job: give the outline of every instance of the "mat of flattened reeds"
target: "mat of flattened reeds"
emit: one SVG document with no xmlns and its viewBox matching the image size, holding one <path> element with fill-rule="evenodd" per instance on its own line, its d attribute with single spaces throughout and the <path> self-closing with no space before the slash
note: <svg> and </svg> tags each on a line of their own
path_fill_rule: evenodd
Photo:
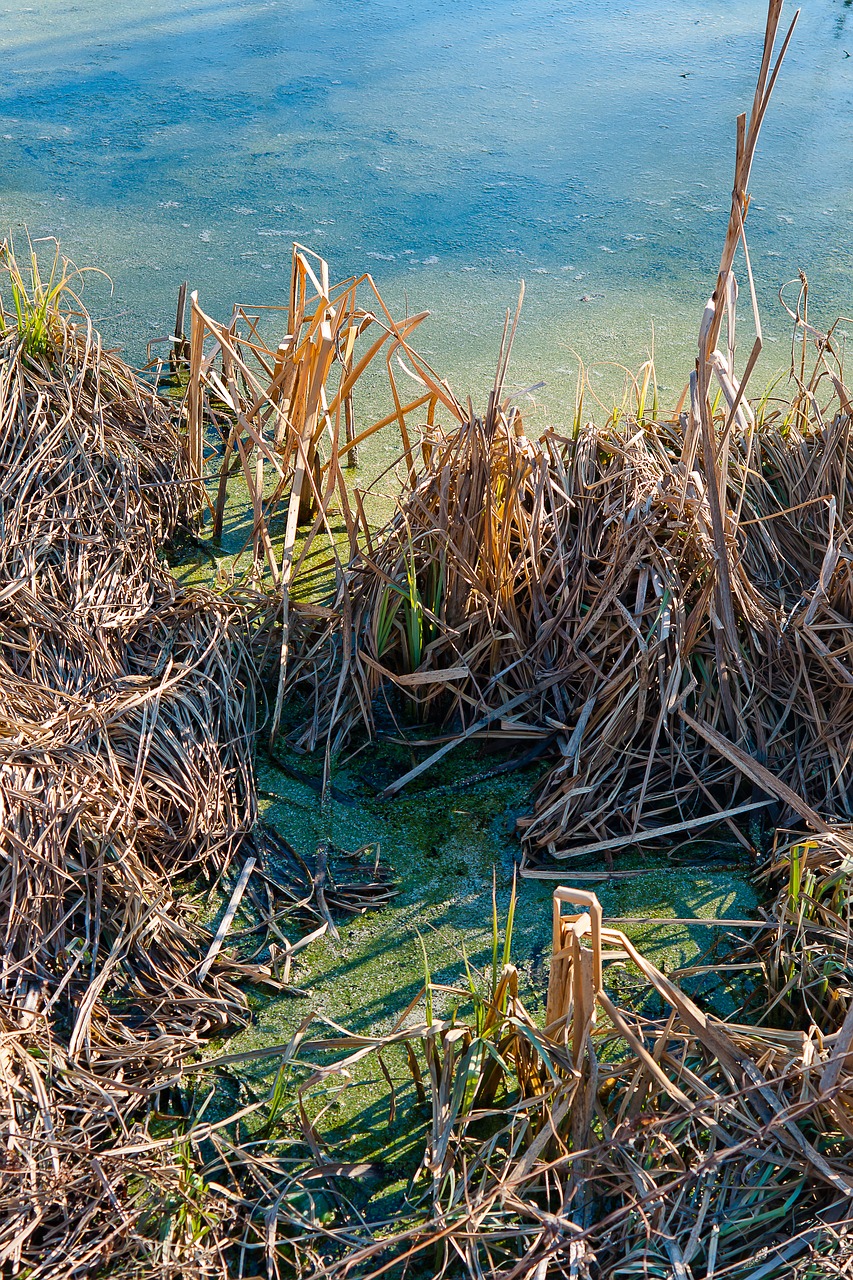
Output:
<svg viewBox="0 0 853 1280">
<path fill-rule="evenodd" d="M 199 501 L 182 446 L 164 406 L 115 354 L 105 352 L 85 316 L 63 311 L 34 266 L 27 284 L 7 246 L 1 293 L 8 308 L 0 337 L 0 761 L 0 1124 L 3 1170 L 0 1186 L 0 1269 L 35 1275 L 86 1274 L 130 1249 L 150 1195 L 167 1197 L 182 1175 L 174 1154 L 149 1145 L 137 1130 L 140 1111 L 205 1035 L 241 1017 L 242 999 L 215 970 L 203 988 L 193 976 L 205 934 L 176 900 L 170 881 L 196 864 L 218 875 L 255 819 L 255 799 L 250 752 L 254 704 L 244 685 L 236 610 L 211 594 L 179 588 L 162 559 L 164 542 Z M 123 1162 L 109 1156 L 118 1136 L 131 1151 Z"/>
<path fill-rule="evenodd" d="M 0 1231 L 0 1272 L 55 1279 L 80 1275 L 223 1276 L 236 1211 L 230 1194 L 201 1180 L 198 1148 L 182 1137 L 187 1121 L 173 1096 L 189 1061 L 211 1036 L 248 1021 L 247 1000 L 236 983 L 250 981 L 289 991 L 293 956 L 344 917 L 385 901 L 395 892 L 378 858 L 319 849 L 313 866 L 256 821 L 254 668 L 250 654 L 252 593 L 227 598 L 176 583 L 164 558 L 167 543 L 181 526 L 192 527 L 203 496 L 196 461 L 172 409 L 114 353 L 105 351 L 84 310 L 72 304 L 79 274 L 57 253 L 47 279 L 34 253 L 25 278 L 8 243 L 0 250 L 0 623 Z M 190 882 L 224 885 L 238 849 L 240 872 L 215 935 L 203 926 L 199 897 L 185 891 Z M 192 1128 L 196 1142 L 241 1119 L 239 1115 Z"/>
</svg>

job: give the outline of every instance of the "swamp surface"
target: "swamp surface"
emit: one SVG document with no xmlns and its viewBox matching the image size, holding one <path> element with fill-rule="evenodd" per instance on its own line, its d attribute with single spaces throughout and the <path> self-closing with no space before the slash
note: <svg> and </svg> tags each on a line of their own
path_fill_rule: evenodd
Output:
<svg viewBox="0 0 853 1280">
<path fill-rule="evenodd" d="M 764 0 L 629 0 L 610 6 L 578 0 L 431 0 L 415 6 L 391 0 L 346 5 L 330 0 L 146 0 L 124 7 L 101 0 L 37 0 L 2 6 L 4 75 L 0 93 L 0 224 L 58 236 L 77 264 L 96 263 L 110 274 L 116 291 L 94 275 L 87 282 L 88 309 L 133 363 L 144 359 L 147 340 L 170 332 L 177 284 L 187 278 L 210 314 L 225 316 L 236 302 L 283 302 L 294 238 L 328 258 L 335 278 L 368 269 L 395 308 L 434 312 L 418 344 L 460 395 L 478 395 L 491 381 L 504 306 L 513 304 L 522 274 L 529 289 L 510 377 L 520 390 L 545 381 L 535 395 L 544 416 L 559 423 L 572 415 L 577 353 L 588 363 L 614 360 L 636 370 L 653 342 L 665 399 L 676 400 L 692 360 L 699 315 L 710 288 L 729 209 L 732 121 L 752 98 L 754 65 L 765 20 Z M 775 294 L 802 266 L 810 275 L 815 316 L 834 319 L 851 293 L 853 240 L 852 165 L 853 18 L 846 0 L 808 0 L 767 120 L 754 173 L 750 239 L 767 343 L 766 374 L 787 364 L 788 325 Z M 603 366 L 596 377 L 608 402 L 612 384 Z"/>
</svg>

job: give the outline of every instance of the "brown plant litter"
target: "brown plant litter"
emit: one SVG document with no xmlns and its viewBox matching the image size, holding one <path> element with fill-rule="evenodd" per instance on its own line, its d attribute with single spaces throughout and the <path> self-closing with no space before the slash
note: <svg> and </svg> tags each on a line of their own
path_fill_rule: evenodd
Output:
<svg viewBox="0 0 853 1280">
<path fill-rule="evenodd" d="M 170 407 L 102 345 L 81 308 L 63 308 L 75 276 L 68 263 L 26 282 L 9 246 L 0 355 L 0 1132 L 0 1270 L 38 1280 L 87 1275 L 548 1280 L 636 1276 L 698 1280 L 848 1274 L 853 1193 L 853 974 L 851 966 L 853 635 L 851 407 L 836 339 L 811 325 L 805 276 L 795 309 L 791 386 L 782 399 L 744 393 L 762 343 L 745 235 L 750 165 L 790 31 L 774 55 L 782 3 L 772 0 L 753 109 L 738 120 L 733 206 L 716 285 L 702 318 L 696 366 L 674 415 L 660 414 L 651 362 L 604 425 L 586 421 L 582 375 L 574 423 L 531 439 L 504 385 L 519 313 L 508 317 L 485 414 L 463 405 L 409 344 L 422 315 L 395 322 L 368 275 L 331 287 L 326 263 L 297 246 L 279 343 L 266 341 L 260 309 L 236 307 L 228 325 L 208 317 L 193 294 L 181 430 Z M 344 915 L 386 902 L 394 890 L 375 852 L 348 858 L 325 846 L 303 861 L 282 837 L 257 827 L 252 757 L 259 671 L 274 671 L 270 737 L 277 737 L 286 700 L 311 695 L 291 743 L 332 753 L 356 731 L 441 732 L 430 754 L 385 788 L 390 798 L 461 742 L 481 733 L 554 756 L 523 829 L 525 875 L 570 879 L 568 858 L 598 876 L 622 849 L 722 827 L 745 846 L 763 845 L 766 911 L 736 928 L 733 964 L 756 975 L 746 1001 L 750 1025 L 714 1018 L 604 921 L 593 894 L 564 886 L 556 892 L 546 1026 L 537 1026 L 522 1002 L 511 954 L 514 895 L 502 941 L 495 911 L 493 968 L 448 987 L 431 979 L 387 1034 L 356 1035 L 313 1013 L 286 1044 L 200 1058 L 204 1043 L 247 1018 L 243 979 L 289 990 L 294 956 Z M 337 1089 L 354 1087 L 367 1067 L 387 1082 L 392 1115 L 405 1104 L 421 1154 L 391 1209 L 343 1134 L 330 1151 L 320 1121 Z M 166 542 L 207 507 L 218 535 L 234 470 L 245 481 L 252 509 L 250 581 L 224 594 L 178 586 L 162 558 Z M 376 531 L 343 470 L 361 442 L 380 430 L 400 431 L 396 512 Z M 269 1057 L 280 1066 L 269 1097 L 222 1105 L 231 1067 Z M 393 410 L 359 432 L 353 393 L 359 377 L 383 363 Z M 757 337 L 742 371 L 735 366 L 736 254 L 741 252 Z M 174 885 L 190 876 L 226 887 L 227 907 L 214 934 L 202 926 L 197 901 Z M 315 540 L 328 540 L 329 601 L 295 591 Z M 613 966 L 629 969 L 644 998 L 629 1008 L 617 996 Z M 185 1116 L 177 1099 L 197 1079 L 210 1092 Z"/>
</svg>

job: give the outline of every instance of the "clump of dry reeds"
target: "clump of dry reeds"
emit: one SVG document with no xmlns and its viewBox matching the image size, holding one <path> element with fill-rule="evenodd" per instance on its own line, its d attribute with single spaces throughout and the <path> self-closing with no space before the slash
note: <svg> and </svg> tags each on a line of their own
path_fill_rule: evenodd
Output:
<svg viewBox="0 0 853 1280">
<path fill-rule="evenodd" d="M 109 1258 L 138 1250 L 153 1171 L 161 1168 L 160 1191 L 181 1174 L 174 1150 L 142 1152 L 135 1118 L 204 1036 L 241 1016 L 242 1001 L 219 969 L 202 989 L 194 976 L 205 934 L 174 896 L 170 881 L 197 864 L 218 875 L 256 818 L 251 756 L 253 700 L 245 689 L 235 608 L 212 595 L 179 588 L 161 558 L 164 542 L 199 501 L 183 447 L 164 406 L 113 353 L 104 352 L 85 315 L 64 309 L 62 290 L 45 292 L 35 264 L 26 283 L 9 246 L 4 251 L 8 273 L 0 350 L 0 681 L 0 926 L 4 938 L 0 979 L 3 1180 L 0 1192 L 0 1266 L 34 1275 L 91 1274 Z M 174 1270 L 192 1265 L 192 1235 L 174 1240 Z M 102 1154 L 119 1136 L 130 1149 L 126 1163 Z"/>
<path fill-rule="evenodd" d="M 0 346 L 0 910 L 3 947 L 0 963 L 0 1271 L 37 1277 L 90 1275 L 225 1276 L 232 1239 L 246 1230 L 241 1174 L 257 1170 L 250 1152 L 233 1154 L 234 1171 L 212 1188 L 203 1174 L 200 1144 L 222 1154 L 239 1123 L 262 1104 L 191 1127 L 169 1100 L 191 1058 L 210 1036 L 248 1018 L 237 980 L 260 981 L 287 990 L 295 954 L 335 925 L 334 914 L 360 912 L 394 893 L 378 859 L 340 858 L 321 848 L 312 867 L 275 834 L 258 827 L 252 761 L 255 693 L 249 643 L 258 601 L 179 586 L 162 557 L 180 524 L 193 524 L 203 499 L 196 438 L 180 435 L 167 406 L 114 353 L 106 352 L 80 305 L 68 309 L 74 269 L 57 254 L 46 281 L 32 253 L 28 279 L 7 244 L 0 284 Z M 173 890 L 173 880 L 221 879 L 240 845 L 247 856 L 215 937 L 200 924 L 198 904 Z M 307 921 L 309 934 L 292 942 L 283 930 Z M 239 907 L 245 922 L 230 929 Z"/>
<path fill-rule="evenodd" d="M 307 629 L 289 670 L 291 685 L 310 689 L 312 717 L 292 738 L 300 747 L 337 746 L 358 726 L 373 732 L 377 713 L 442 724 L 447 738 L 437 751 L 385 790 L 391 796 L 455 745 L 474 735 L 548 744 L 558 757 L 530 813 L 522 822 L 527 874 L 561 875 L 553 861 L 585 856 L 609 865 L 619 848 L 722 829 L 752 849 L 757 827 L 796 820 L 819 832 L 852 814 L 853 675 L 845 638 L 853 624 L 849 543 L 851 407 L 833 334 L 821 334 L 808 321 L 806 280 L 796 310 L 791 382 L 782 406 L 768 394 L 751 403 L 744 392 L 763 342 L 756 308 L 756 339 L 742 374 L 736 368 L 737 283 L 733 263 L 740 247 L 751 292 L 752 277 L 745 235 L 749 173 L 767 105 L 791 31 L 773 61 L 782 4 L 773 2 L 752 112 L 739 120 L 731 216 L 716 286 L 702 319 L 696 368 L 671 420 L 654 415 L 653 368 L 647 364 L 626 408 L 603 424 L 584 422 L 582 394 L 573 427 L 528 440 L 519 410 L 502 394 L 515 324 L 507 326 L 487 411 L 482 418 L 449 402 L 457 421 L 449 433 L 428 422 L 421 432 L 419 465 L 409 476 L 394 516 L 379 533 L 365 537 L 340 581 L 334 608 Z"/>
<path fill-rule="evenodd" d="M 253 513 L 251 578 L 260 585 L 268 575 L 280 630 L 276 696 L 271 719 L 270 741 L 277 735 L 294 643 L 304 629 L 293 626 L 307 615 L 309 632 L 317 608 L 292 603 L 291 590 L 318 534 L 327 535 L 331 562 L 342 575 L 342 565 L 329 521 L 333 505 L 343 521 L 350 555 L 356 555 L 361 539 L 371 536 L 358 491 L 350 493 L 342 469 L 355 462 L 360 444 L 391 424 L 400 431 L 407 474 L 415 478 L 415 456 L 406 420 L 419 409 L 432 424 L 438 404 L 458 413 L 454 396 L 410 346 L 408 339 L 428 312 L 395 322 L 369 274 L 330 285 L 328 263 L 300 245 L 294 245 L 289 306 L 280 308 L 236 306 L 227 325 L 216 322 L 201 309 L 196 292 L 191 295 L 191 329 L 185 409 L 187 446 L 191 474 L 201 478 L 205 465 L 205 432 L 210 427 L 221 435 L 218 491 L 212 509 L 214 538 L 221 534 L 230 474 L 239 469 L 248 491 Z M 358 380 L 382 358 L 394 407 L 390 414 L 355 433 L 354 392 Z M 277 346 L 270 346 L 261 331 L 271 315 L 286 320 L 287 334 Z M 420 387 L 414 399 L 406 401 L 400 394 L 394 364 Z M 276 553 L 271 528 L 280 512 L 285 519 L 281 551 Z"/>
<path fill-rule="evenodd" d="M 851 901 L 850 874 L 853 869 L 853 840 L 850 826 L 838 826 L 829 834 L 808 840 L 778 831 L 771 856 L 759 872 L 758 882 L 766 897 L 766 924 L 734 960 L 752 961 L 761 967 L 762 981 L 746 1003 L 746 1013 L 774 1026 L 797 1027 L 809 1033 L 812 1028 L 841 1029 L 849 1045 L 853 1036 L 853 953 L 851 949 Z M 772 993 L 769 1004 L 765 1001 L 765 991 Z"/>
</svg>

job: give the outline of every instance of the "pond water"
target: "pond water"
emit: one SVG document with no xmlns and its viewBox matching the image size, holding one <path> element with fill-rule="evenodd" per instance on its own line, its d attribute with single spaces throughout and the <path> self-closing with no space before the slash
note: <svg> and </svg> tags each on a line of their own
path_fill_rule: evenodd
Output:
<svg viewBox="0 0 853 1280">
<path fill-rule="evenodd" d="M 544 380 L 535 396 L 549 418 L 565 419 L 574 384 L 574 350 L 587 361 L 609 359 L 637 368 L 654 340 L 663 383 L 676 396 L 689 366 L 702 304 L 712 285 L 728 211 L 735 115 L 750 103 L 766 10 L 764 0 L 625 0 L 612 6 L 581 0 L 358 0 L 139 0 L 128 6 L 100 0 L 39 0 L 3 8 L 4 75 L 0 92 L 0 226 L 58 235 L 78 264 L 97 263 L 111 274 L 116 292 L 90 277 L 86 296 L 107 335 L 140 362 L 148 339 L 170 332 L 177 284 L 186 277 L 213 314 L 228 314 L 233 301 L 279 302 L 286 293 L 291 240 L 297 239 L 327 256 L 336 277 L 369 269 L 396 307 L 434 312 L 418 343 L 459 392 L 484 400 L 503 314 L 525 277 L 528 299 L 511 377 L 520 388 Z M 852 308 L 853 21 L 849 0 L 808 0 L 765 127 L 754 174 L 750 234 L 769 344 L 766 370 L 784 365 L 787 325 L 775 299 L 777 288 L 805 267 L 824 317 Z"/>
</svg>

